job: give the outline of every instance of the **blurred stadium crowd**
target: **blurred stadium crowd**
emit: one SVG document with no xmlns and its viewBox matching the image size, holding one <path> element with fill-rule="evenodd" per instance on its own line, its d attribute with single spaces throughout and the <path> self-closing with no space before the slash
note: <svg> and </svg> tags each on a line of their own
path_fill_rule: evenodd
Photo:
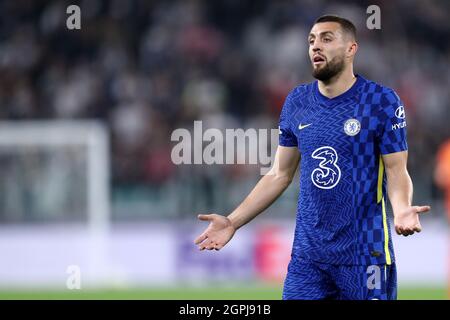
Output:
<svg viewBox="0 0 450 320">
<path fill-rule="evenodd" d="M 253 166 L 174 166 L 171 161 L 171 132 L 176 128 L 191 128 L 194 120 L 204 120 L 207 126 L 219 128 L 276 128 L 280 109 L 288 92 L 297 84 L 312 81 L 310 64 L 307 54 L 307 35 L 314 20 L 324 13 L 335 13 L 351 19 L 357 26 L 360 46 L 356 61 L 356 72 L 395 89 L 404 102 L 407 114 L 410 151 L 409 168 L 415 184 L 415 198 L 419 201 L 439 200 L 441 196 L 433 181 L 434 158 L 438 146 L 449 136 L 450 100 L 450 25 L 447 15 L 450 10 L 450 1 L 378 1 L 381 11 L 381 30 L 367 30 L 366 25 L 366 9 L 373 1 L 325 1 L 319 0 L 261 1 L 147 1 L 135 0 L 35 1 L 0 1 L 0 120 L 41 119 L 99 119 L 107 123 L 111 131 L 112 155 L 113 200 L 119 213 L 120 203 L 149 201 L 132 213 L 127 210 L 117 215 L 136 214 L 162 216 L 166 213 L 177 216 L 192 215 L 193 210 L 225 210 L 239 202 L 259 175 Z M 78 4 L 81 8 L 81 30 L 66 29 L 66 9 L 69 4 Z"/>
</svg>

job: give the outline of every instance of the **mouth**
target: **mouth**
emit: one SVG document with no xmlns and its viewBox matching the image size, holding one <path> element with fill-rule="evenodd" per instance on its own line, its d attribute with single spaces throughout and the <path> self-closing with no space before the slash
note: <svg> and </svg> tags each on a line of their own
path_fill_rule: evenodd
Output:
<svg viewBox="0 0 450 320">
<path fill-rule="evenodd" d="M 319 55 L 315 55 L 313 58 L 313 65 L 319 65 L 323 63 L 325 63 L 325 58 L 323 58 L 323 57 Z"/>
</svg>

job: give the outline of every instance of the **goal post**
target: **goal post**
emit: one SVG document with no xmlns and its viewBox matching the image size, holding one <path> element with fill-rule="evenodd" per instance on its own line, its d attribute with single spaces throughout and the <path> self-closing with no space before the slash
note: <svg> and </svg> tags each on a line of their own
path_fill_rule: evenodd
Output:
<svg viewBox="0 0 450 320">
<path fill-rule="evenodd" d="M 82 260 L 87 267 L 84 271 L 94 284 L 105 280 L 108 257 L 108 236 L 111 222 L 110 211 L 110 145 L 108 127 L 101 122 L 90 120 L 34 120 L 30 121 L 0 121 L 0 165 L 2 172 L 0 179 L 0 226 L 21 231 L 25 239 L 31 227 L 35 230 L 44 230 L 49 227 L 66 232 L 68 225 L 80 226 L 83 234 L 88 236 Z M 55 258 L 50 258 L 53 249 L 48 248 L 46 255 L 48 261 L 54 261 Z M 81 259 L 74 257 L 74 263 Z"/>
<path fill-rule="evenodd" d="M 91 121 L 0 121 L 0 153 L 7 152 L 11 154 L 16 152 L 26 157 L 28 151 L 36 151 L 51 152 L 56 149 L 77 147 L 85 148 L 87 188 L 86 196 L 88 224 L 94 229 L 98 230 L 107 228 L 110 219 L 109 180 L 110 169 L 109 158 L 109 139 L 106 127 L 99 122 Z"/>
</svg>

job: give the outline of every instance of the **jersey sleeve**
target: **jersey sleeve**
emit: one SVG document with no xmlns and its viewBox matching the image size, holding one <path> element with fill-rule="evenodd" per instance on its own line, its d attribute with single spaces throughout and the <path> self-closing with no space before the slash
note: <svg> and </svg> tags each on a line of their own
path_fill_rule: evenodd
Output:
<svg viewBox="0 0 450 320">
<path fill-rule="evenodd" d="M 279 146 L 290 147 L 298 146 L 297 138 L 291 129 L 290 122 L 291 117 L 290 114 L 293 106 L 292 97 L 292 92 L 287 96 L 282 108 L 279 120 Z"/>
<path fill-rule="evenodd" d="M 382 96 L 381 103 L 381 109 L 379 117 L 379 147 L 382 154 L 387 154 L 408 150 L 407 140 L 406 121 L 406 116 L 403 103 L 397 94 L 393 90 L 389 90 Z"/>
</svg>

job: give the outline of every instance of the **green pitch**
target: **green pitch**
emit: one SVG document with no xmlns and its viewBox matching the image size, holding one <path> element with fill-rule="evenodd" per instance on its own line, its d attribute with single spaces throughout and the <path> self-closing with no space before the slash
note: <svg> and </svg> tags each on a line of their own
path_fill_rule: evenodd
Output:
<svg viewBox="0 0 450 320">
<path fill-rule="evenodd" d="M 180 300 L 243 300 L 247 299 L 266 300 L 279 300 L 281 297 L 282 286 L 248 286 L 250 287 L 228 288 L 224 289 L 216 288 L 166 288 L 132 289 L 120 289 L 90 290 L 86 289 L 78 290 L 56 291 L 49 290 L 35 291 L 18 291 L 14 290 L 8 291 L 4 290 L 0 291 L 0 299 L 65 299 L 99 299 L 103 300 L 126 299 L 138 300 L 143 299 L 152 299 L 166 300 L 171 299 Z M 398 299 L 441 300 L 448 299 L 447 289 L 444 287 L 405 287 L 399 289 Z"/>
</svg>

